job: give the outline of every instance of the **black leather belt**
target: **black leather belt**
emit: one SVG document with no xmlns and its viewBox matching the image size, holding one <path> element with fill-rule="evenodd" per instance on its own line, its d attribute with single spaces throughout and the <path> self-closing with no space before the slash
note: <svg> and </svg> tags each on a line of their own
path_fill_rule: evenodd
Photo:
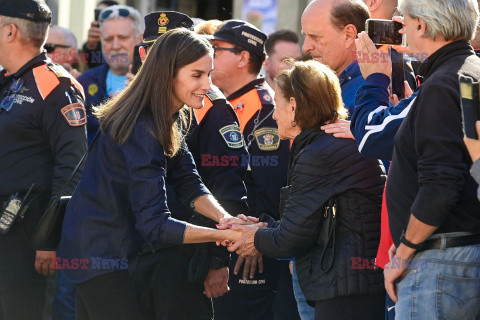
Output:
<svg viewBox="0 0 480 320">
<path fill-rule="evenodd" d="M 446 237 L 445 240 L 446 241 L 445 248 L 458 247 L 468 246 L 473 245 L 480 244 L 480 234 L 475 234 L 471 235 L 452 237 Z M 438 238 L 436 239 L 430 239 L 425 241 L 422 246 L 417 252 L 435 249 L 440 249 L 442 244 L 442 238 Z"/>
</svg>

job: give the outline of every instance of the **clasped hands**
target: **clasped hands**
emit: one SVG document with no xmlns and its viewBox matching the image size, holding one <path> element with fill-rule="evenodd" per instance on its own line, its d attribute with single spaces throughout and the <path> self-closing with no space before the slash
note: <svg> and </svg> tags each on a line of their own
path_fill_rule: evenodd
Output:
<svg viewBox="0 0 480 320">
<path fill-rule="evenodd" d="M 259 222 L 258 218 L 247 216 L 241 214 L 236 217 L 222 218 L 216 226 L 218 229 L 223 230 L 229 229 L 234 231 L 237 233 L 237 237 L 235 241 L 225 240 L 220 243 L 217 243 L 217 245 L 221 244 L 228 247 L 226 248 L 231 252 L 236 252 L 238 255 L 243 257 L 252 256 L 259 254 L 258 250 L 254 247 L 254 240 L 255 234 L 259 228 L 266 227 L 267 223 Z"/>
</svg>

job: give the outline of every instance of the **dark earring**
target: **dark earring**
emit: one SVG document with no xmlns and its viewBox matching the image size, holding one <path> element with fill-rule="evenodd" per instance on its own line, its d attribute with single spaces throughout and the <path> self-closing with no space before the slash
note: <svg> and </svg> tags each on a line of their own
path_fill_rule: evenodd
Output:
<svg viewBox="0 0 480 320">
<path fill-rule="evenodd" d="M 292 127 L 296 127 L 297 125 L 295 121 L 292 121 L 291 124 Z"/>
</svg>

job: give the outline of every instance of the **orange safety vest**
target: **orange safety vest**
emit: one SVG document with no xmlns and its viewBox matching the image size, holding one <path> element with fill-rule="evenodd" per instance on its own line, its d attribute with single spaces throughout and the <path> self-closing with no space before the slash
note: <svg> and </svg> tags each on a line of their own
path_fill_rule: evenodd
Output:
<svg viewBox="0 0 480 320">
<path fill-rule="evenodd" d="M 262 108 L 262 103 L 256 89 L 253 89 L 242 96 L 235 99 L 229 101 L 234 108 L 239 120 L 241 131 L 244 132 L 245 127 L 250 120 L 255 114 L 258 111 Z"/>
</svg>

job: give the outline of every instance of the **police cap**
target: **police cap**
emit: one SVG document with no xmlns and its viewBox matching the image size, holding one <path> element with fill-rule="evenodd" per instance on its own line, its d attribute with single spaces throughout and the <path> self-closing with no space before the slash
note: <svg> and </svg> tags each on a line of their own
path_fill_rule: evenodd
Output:
<svg viewBox="0 0 480 320">
<path fill-rule="evenodd" d="M 259 56 L 263 59 L 265 59 L 265 41 L 268 37 L 253 25 L 247 22 L 240 20 L 228 20 L 223 24 L 222 24 L 210 38 L 212 40 L 218 40 L 232 43 L 241 47 L 246 50 Z"/>
<path fill-rule="evenodd" d="M 0 0 L 0 15 L 16 18 L 25 19 L 33 21 L 42 22 L 51 22 L 52 14 L 50 9 L 47 5 L 43 0 Z"/>
<path fill-rule="evenodd" d="M 182 13 L 177 12 L 173 11 L 160 11 L 151 13 L 145 16 L 145 29 L 143 37 L 145 39 L 139 44 L 142 46 L 148 46 L 152 45 L 158 37 L 170 30 L 177 28 L 183 27 L 193 31 L 193 26 L 194 24 L 192 20 L 189 16 Z"/>
</svg>

